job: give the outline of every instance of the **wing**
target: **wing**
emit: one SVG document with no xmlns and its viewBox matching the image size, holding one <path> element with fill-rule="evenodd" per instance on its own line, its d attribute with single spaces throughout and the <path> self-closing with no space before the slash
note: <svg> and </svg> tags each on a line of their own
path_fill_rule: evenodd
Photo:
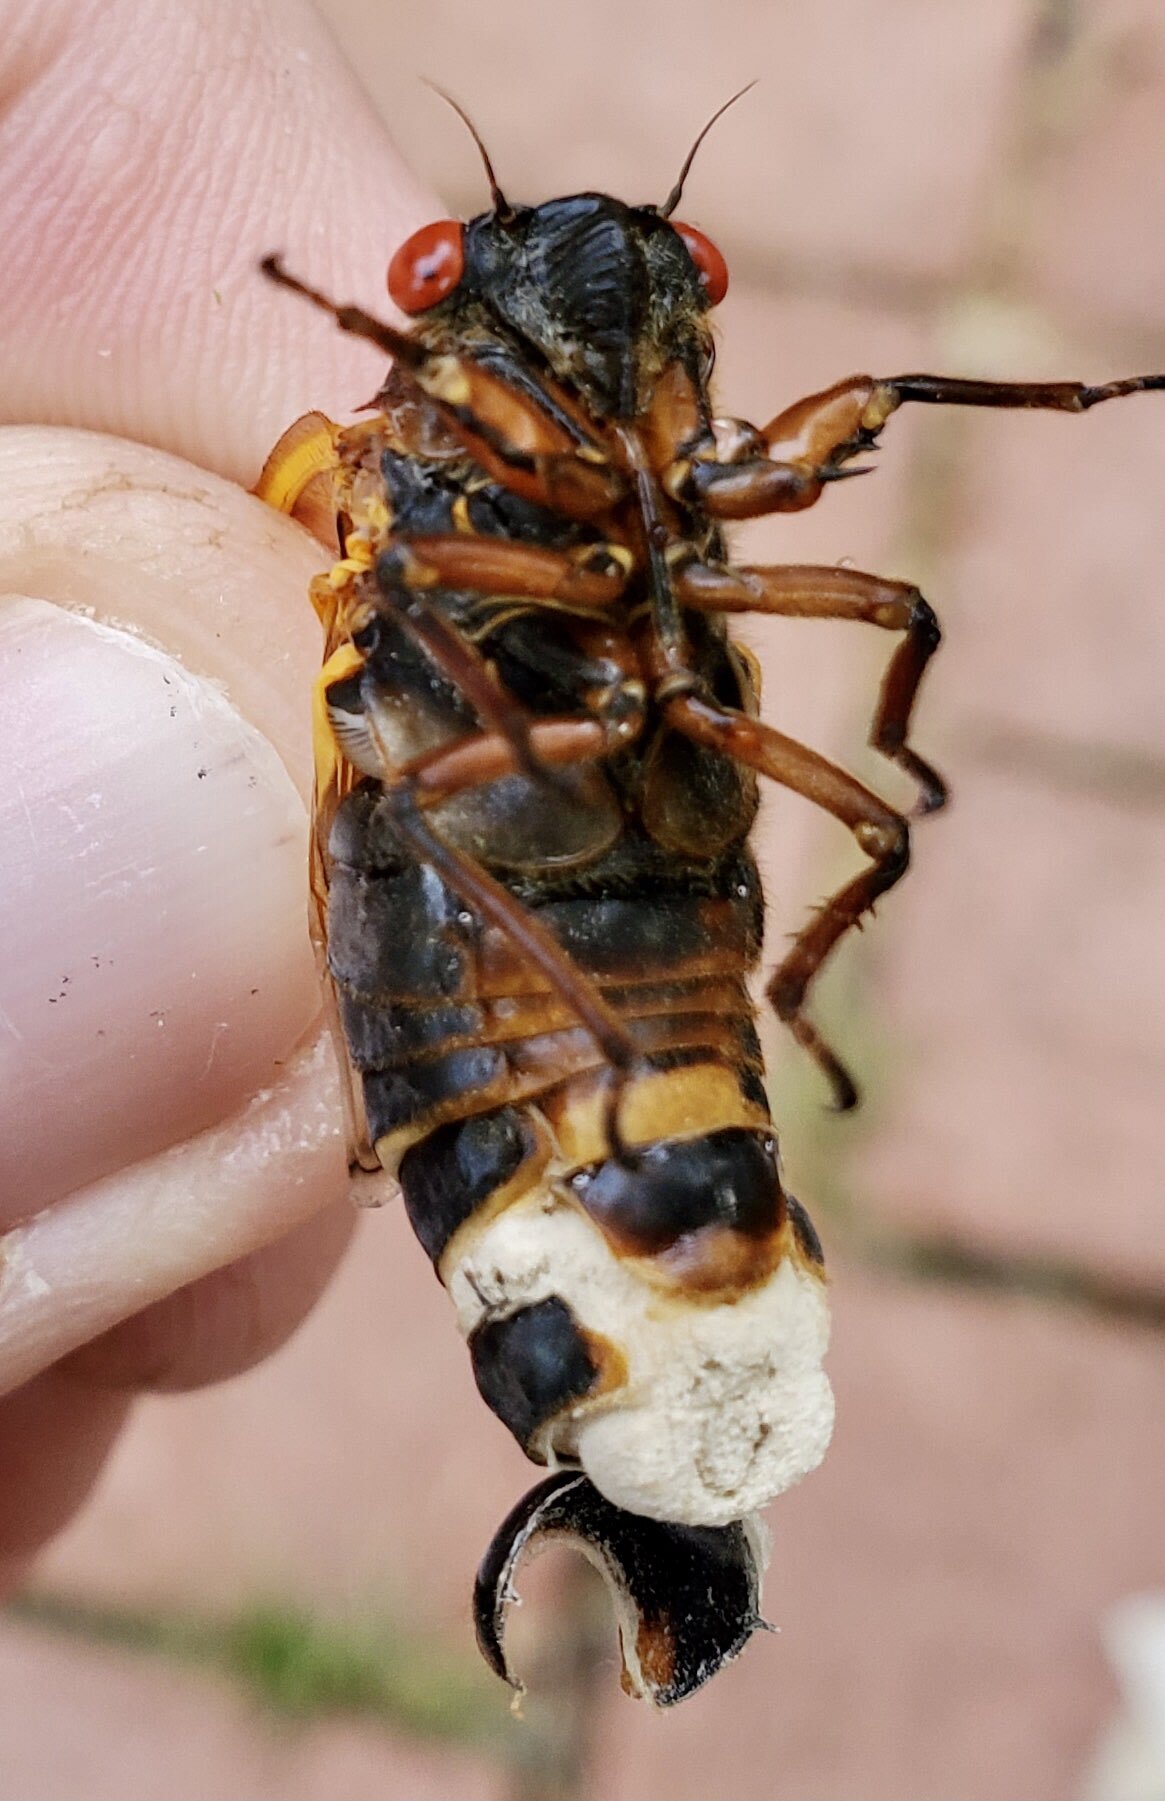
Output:
<svg viewBox="0 0 1165 1801">
<path fill-rule="evenodd" d="M 362 1204 L 378 1205 L 388 1198 L 382 1169 L 370 1141 L 364 1114 L 361 1078 L 351 1064 L 327 954 L 328 837 L 337 806 L 361 777 L 339 748 L 328 716 L 327 691 L 332 685 L 357 673 L 362 666 L 361 655 L 344 635 L 339 618 L 339 593 L 333 572 L 313 582 L 311 598 L 325 630 L 324 663 L 314 685 L 312 707 L 314 775 L 309 857 L 309 924 L 340 1073 L 350 1167 L 356 1180 L 355 1198 Z M 253 492 L 264 502 L 298 520 L 327 546 L 336 547 L 344 429 L 317 412 L 299 418 L 282 436 L 267 459 Z M 375 1172 L 376 1182 L 359 1179 Z"/>
<path fill-rule="evenodd" d="M 312 412 L 296 420 L 282 435 L 267 458 L 253 492 L 261 500 L 296 519 L 329 547 L 335 546 L 335 478 L 339 465 L 339 443 L 343 429 L 321 413 Z"/>
</svg>

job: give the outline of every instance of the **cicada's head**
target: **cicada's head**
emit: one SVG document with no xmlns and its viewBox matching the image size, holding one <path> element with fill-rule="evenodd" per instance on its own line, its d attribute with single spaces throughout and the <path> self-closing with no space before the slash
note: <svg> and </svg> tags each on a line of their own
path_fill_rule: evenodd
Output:
<svg viewBox="0 0 1165 1801">
<path fill-rule="evenodd" d="M 389 270 L 389 292 L 399 306 L 416 317 L 419 335 L 437 349 L 448 341 L 469 354 L 516 353 L 525 369 L 543 369 L 578 395 L 598 417 L 629 420 L 645 405 L 661 371 L 678 362 L 702 386 L 712 359 L 707 311 L 723 297 L 729 277 L 722 256 L 705 236 L 690 226 L 673 224 L 654 206 L 635 207 L 599 193 L 582 193 L 528 208 L 500 205 L 468 222 L 442 221 L 423 228 L 398 249 Z"/>
<path fill-rule="evenodd" d="M 525 366 L 540 365 L 580 395 L 597 416 L 626 421 L 648 404 L 657 377 L 670 366 L 681 366 L 702 395 L 713 357 L 706 313 L 725 296 L 728 271 L 720 251 L 697 228 L 671 221 L 695 155 L 711 127 L 749 89 L 745 87 L 720 106 L 699 132 L 666 199 L 661 204 L 633 206 L 593 191 L 529 206 L 512 204 L 501 191 L 487 149 L 468 115 L 454 98 L 436 89 L 462 120 L 477 145 L 491 192 L 492 208 L 463 225 L 447 219 L 423 228 L 398 249 L 389 270 L 389 293 L 404 312 L 418 316 L 418 334 L 437 349 L 447 335 L 461 352 L 476 341 L 488 353 L 491 338 L 503 352 L 517 349 Z"/>
<path fill-rule="evenodd" d="M 454 1236 L 440 1267 L 470 1346 L 481 1394 L 537 1462 L 580 1467 L 607 1499 L 630 1512 L 684 1525 L 719 1526 L 751 1514 L 815 1467 L 827 1448 L 833 1417 L 832 1395 L 822 1366 L 829 1330 L 820 1247 L 803 1211 L 782 1192 L 773 1141 L 762 1132 L 733 1128 L 696 1138 L 658 1142 L 621 1163 L 609 1158 L 556 1180 L 545 1180 Z"/>
</svg>

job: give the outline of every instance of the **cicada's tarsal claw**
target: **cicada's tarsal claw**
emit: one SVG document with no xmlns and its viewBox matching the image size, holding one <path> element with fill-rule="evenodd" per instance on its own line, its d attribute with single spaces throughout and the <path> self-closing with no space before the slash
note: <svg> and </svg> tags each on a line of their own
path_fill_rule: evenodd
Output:
<svg viewBox="0 0 1165 1801">
<path fill-rule="evenodd" d="M 625 1692 L 663 1709 L 689 1697 L 743 1650 L 752 1633 L 767 1628 L 759 1613 L 759 1586 L 768 1551 L 763 1528 L 755 1518 L 716 1528 L 681 1527 L 633 1514 L 608 1502 L 584 1475 L 562 1471 L 532 1489 L 502 1523 L 480 1566 L 474 1590 L 474 1615 L 479 1646 L 490 1667 L 521 1695 L 524 1686 L 507 1661 L 503 1640 L 509 1611 L 517 1597 L 513 1579 L 519 1562 L 537 1540 L 555 1539 L 581 1552 L 600 1570 L 611 1594 L 619 1630 Z"/>
</svg>

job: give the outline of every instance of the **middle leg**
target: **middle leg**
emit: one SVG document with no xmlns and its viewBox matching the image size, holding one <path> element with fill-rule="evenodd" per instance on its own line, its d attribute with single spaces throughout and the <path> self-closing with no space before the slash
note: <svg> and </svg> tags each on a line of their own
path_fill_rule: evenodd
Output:
<svg viewBox="0 0 1165 1801">
<path fill-rule="evenodd" d="M 943 807 L 949 795 L 943 777 L 907 743 L 911 717 L 922 676 L 942 637 L 933 609 L 915 586 L 853 570 L 824 566 L 747 567 L 738 569 L 690 561 L 672 576 L 677 597 L 685 607 L 716 612 L 749 612 L 788 617 L 848 619 L 906 633 L 886 669 L 870 732 L 871 747 L 895 762 L 918 782 L 920 793 L 914 812 L 921 816 Z"/>
<path fill-rule="evenodd" d="M 476 856 L 445 837 L 424 815 L 434 805 L 522 770 L 524 760 L 506 732 L 480 732 L 443 744 L 394 767 L 392 748 L 380 734 L 376 708 L 356 708 L 357 728 L 348 716 L 339 743 L 345 755 L 355 750 L 354 731 L 364 740 L 363 766 L 376 777 L 398 839 L 411 856 L 431 868 L 462 901 L 504 934 L 527 961 L 537 968 L 590 1034 L 609 1070 L 605 1123 L 611 1154 L 624 1163 L 631 1155 L 620 1128 L 619 1106 L 639 1059 L 634 1038 L 598 986 L 540 920 Z M 557 768 L 576 768 L 600 761 L 640 727 L 627 718 L 575 717 L 540 717 L 530 724 L 529 743 L 540 773 Z"/>
<path fill-rule="evenodd" d="M 1103 402 L 1165 387 L 1165 374 L 1138 376 L 1095 385 L 1072 382 L 1010 382 L 909 374 L 883 380 L 860 374 L 792 404 L 760 430 L 743 421 L 719 421 L 716 440 L 695 445 L 677 457 L 661 476 L 663 489 L 676 500 L 698 504 L 715 518 L 741 519 L 814 505 L 828 482 L 869 472 L 873 465 L 848 466 L 852 458 L 873 448 L 891 414 L 907 402 L 1083 413 Z"/>
</svg>

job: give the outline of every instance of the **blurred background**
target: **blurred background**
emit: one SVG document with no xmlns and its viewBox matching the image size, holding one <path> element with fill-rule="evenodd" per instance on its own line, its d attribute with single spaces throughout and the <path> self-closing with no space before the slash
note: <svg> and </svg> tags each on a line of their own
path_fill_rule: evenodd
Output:
<svg viewBox="0 0 1165 1801">
<path fill-rule="evenodd" d="M 817 1011 L 864 1086 L 865 1107 L 842 1121 L 796 1053 L 769 1032 L 773 1094 L 790 1184 L 818 1221 L 833 1279 L 838 1432 L 822 1470 L 775 1506 L 766 1613 L 780 1627 L 676 1715 L 655 1717 L 621 1697 L 613 1623 L 583 1566 L 549 1555 L 527 1574 L 513 1645 L 533 1684 L 523 1724 L 475 1658 L 467 1602 L 477 1557 L 530 1470 L 478 1399 L 443 1297 L 397 1208 L 370 1217 L 326 1299 L 293 1343 L 259 1370 L 211 1393 L 142 1403 L 93 1501 L 0 1627 L 0 1794 L 15 1801 L 276 1801 L 602 1796 L 614 1801 L 1150 1801 L 1165 1794 L 1161 1611 L 1147 1597 L 1161 1588 L 1161 1011 L 1162 409 L 1134 399 L 1085 418 L 907 411 L 886 430 L 878 479 L 843 485 L 810 514 L 747 528 L 737 543 L 748 560 L 849 562 L 922 584 L 947 633 L 919 708 L 914 742 L 951 778 L 954 806 L 919 829 L 911 876 L 823 982 Z M 633 201 L 663 199 L 702 121 L 739 85 L 759 81 L 702 147 L 680 210 L 724 249 L 733 287 L 719 314 L 721 409 L 763 421 L 790 400 L 858 369 L 1097 379 L 1161 366 L 1163 26 L 1155 0 L 835 0 L 809 7 L 786 0 L 592 0 L 584 10 L 521 0 L 326 0 L 326 14 L 416 170 L 463 215 L 485 205 L 482 172 L 465 130 L 418 79 L 436 79 L 469 108 L 513 199 L 598 187 Z M 748 632 L 766 668 L 766 716 L 907 799 L 861 747 L 890 642 L 853 627 L 780 622 Z M 768 802 L 760 853 L 771 899 L 770 954 L 848 870 L 846 834 L 799 801 Z M 50 1699 L 54 1727 L 31 1748 L 21 1727 Z"/>
</svg>

